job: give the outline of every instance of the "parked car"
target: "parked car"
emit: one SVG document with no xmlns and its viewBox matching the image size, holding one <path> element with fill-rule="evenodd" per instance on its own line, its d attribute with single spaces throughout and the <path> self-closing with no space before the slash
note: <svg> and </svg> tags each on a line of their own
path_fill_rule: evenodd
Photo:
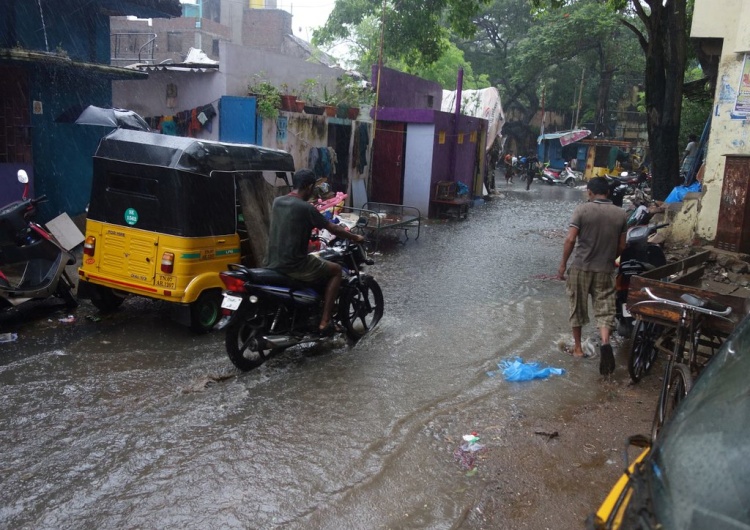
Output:
<svg viewBox="0 0 750 530">
<path fill-rule="evenodd" d="M 223 285 L 218 275 L 232 263 L 240 263 L 249 237 L 239 198 L 242 178 L 288 179 L 294 168 L 293 158 L 288 152 L 245 144 L 231 144 L 122 129 L 118 129 L 102 139 L 94 157 L 91 197 L 87 215 L 82 265 L 79 270 L 78 297 L 91 299 L 93 304 L 103 312 L 118 308 L 128 294 L 171 302 L 173 318 L 198 332 L 209 331 L 220 317 Z"/>
<path fill-rule="evenodd" d="M 588 529 L 649 529 L 712 530 L 750 528 L 750 377 L 750 317 L 745 317 L 702 372 L 691 391 L 678 407 L 672 418 L 660 432 L 656 443 L 645 449 L 619 480 L 596 513 L 589 517 L 587 524 Z M 643 436 L 631 438 L 633 445 L 650 446 L 650 440 Z"/>
</svg>

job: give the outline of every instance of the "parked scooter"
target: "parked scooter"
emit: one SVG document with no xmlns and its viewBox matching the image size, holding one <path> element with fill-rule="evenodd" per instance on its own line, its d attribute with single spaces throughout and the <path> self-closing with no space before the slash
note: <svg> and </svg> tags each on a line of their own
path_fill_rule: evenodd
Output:
<svg viewBox="0 0 750 530">
<path fill-rule="evenodd" d="M 73 284 L 65 270 L 66 266 L 75 264 L 76 258 L 72 253 L 63 248 L 53 235 L 38 224 L 28 220 L 36 213 L 36 205 L 46 200 L 45 196 L 34 199 L 28 197 L 29 181 L 26 171 L 18 170 L 18 179 L 24 186 L 22 199 L 9 204 L 0 209 L 0 265 L 6 272 L 0 271 L 0 310 L 15 307 L 26 301 L 45 299 L 53 296 L 63 300 L 67 308 L 72 309 L 78 305 L 76 298 L 72 295 Z M 17 268 L 20 276 L 14 273 Z"/>
<path fill-rule="evenodd" d="M 627 298 L 631 277 L 641 274 L 649 270 L 666 265 L 666 258 L 660 243 L 649 241 L 660 229 L 666 227 L 669 223 L 651 225 L 647 224 L 650 218 L 650 214 L 643 218 L 640 214 L 635 218 L 646 224 L 639 224 L 628 229 L 625 248 L 619 258 L 619 264 L 616 276 L 615 286 L 616 292 L 616 314 L 617 332 L 622 336 L 630 336 L 633 326 L 633 318 L 627 309 Z M 636 209 L 634 212 L 643 210 Z M 634 218 L 632 213 L 630 219 Z"/>
<path fill-rule="evenodd" d="M 627 192 L 627 184 L 622 183 L 621 181 L 615 178 L 608 175 L 604 175 L 609 185 L 609 197 L 613 204 L 619 207 L 623 206 L 624 197 Z"/>
<path fill-rule="evenodd" d="M 548 184 L 552 185 L 555 184 L 563 184 L 571 188 L 577 185 L 579 177 L 569 166 L 567 162 L 566 162 L 563 169 L 559 170 L 553 169 L 547 166 L 543 170 L 541 176 L 542 180 Z"/>
<path fill-rule="evenodd" d="M 226 328 L 225 344 L 228 356 L 234 365 L 242 371 L 248 371 L 261 365 L 272 355 L 294 345 L 322 340 L 318 331 L 323 305 L 325 285 L 313 286 L 299 282 L 274 270 L 261 268 L 248 268 L 241 265 L 230 265 L 230 270 L 220 273 L 220 278 L 226 287 L 222 304 L 223 317 L 215 327 L 220 330 Z M 383 316 L 384 302 L 382 292 L 376 280 L 363 272 L 363 265 L 371 265 L 375 262 L 369 258 L 363 246 L 348 240 L 336 240 L 337 244 L 318 253 L 319 257 L 341 264 L 343 271 L 343 278 L 336 302 L 333 322 L 342 326 L 349 339 L 356 341 L 369 332 Z"/>
</svg>

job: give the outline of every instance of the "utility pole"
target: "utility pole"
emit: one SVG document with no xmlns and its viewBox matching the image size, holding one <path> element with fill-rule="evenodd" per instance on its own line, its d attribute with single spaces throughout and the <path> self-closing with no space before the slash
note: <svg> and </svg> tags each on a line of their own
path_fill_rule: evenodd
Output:
<svg viewBox="0 0 750 530">
<path fill-rule="evenodd" d="M 584 76 L 585 70 L 582 70 L 582 75 L 580 87 L 579 92 L 578 103 L 576 112 L 575 127 L 577 129 L 579 125 L 579 115 L 581 107 L 582 94 L 584 83 Z"/>
</svg>

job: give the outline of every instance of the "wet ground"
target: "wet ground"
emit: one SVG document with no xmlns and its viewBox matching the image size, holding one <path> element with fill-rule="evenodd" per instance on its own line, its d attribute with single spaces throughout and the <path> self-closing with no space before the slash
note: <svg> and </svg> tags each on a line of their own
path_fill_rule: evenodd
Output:
<svg viewBox="0 0 750 530">
<path fill-rule="evenodd" d="M 429 221 L 418 240 L 401 245 L 383 245 L 371 270 L 383 288 L 387 312 L 377 329 L 352 349 L 340 341 L 289 350 L 254 372 L 236 373 L 226 356 L 221 332 L 197 336 L 169 320 L 165 306 L 143 299 L 128 300 L 116 314 L 103 316 L 85 301 L 67 322 L 65 310 L 3 316 L 0 332 L 17 332 L 18 340 L 0 345 L 0 475 L 3 479 L 0 527 L 12 528 L 157 527 L 166 528 L 579 528 L 586 513 L 594 510 L 621 467 L 617 440 L 639 431 L 651 409 L 648 384 L 641 389 L 628 387 L 622 358 L 612 381 L 600 382 L 597 360 L 577 361 L 560 351 L 559 342 L 569 339 L 563 283 L 554 280 L 569 216 L 583 191 L 537 184 L 527 193 L 521 184 L 503 185 L 494 199 L 471 209 L 468 221 Z M 565 375 L 526 383 L 509 383 L 489 374 L 501 360 L 516 356 L 566 369 Z M 469 467 L 459 449 L 463 435 L 476 431 L 485 447 Z M 579 438 L 586 429 L 607 429 L 614 424 L 618 431 L 602 440 Z M 579 430 L 581 413 L 592 415 Z"/>
</svg>

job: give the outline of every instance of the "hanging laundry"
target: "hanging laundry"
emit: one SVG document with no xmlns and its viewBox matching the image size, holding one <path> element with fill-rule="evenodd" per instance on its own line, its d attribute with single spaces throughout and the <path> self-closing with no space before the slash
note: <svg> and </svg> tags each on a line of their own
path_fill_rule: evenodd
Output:
<svg viewBox="0 0 750 530">
<path fill-rule="evenodd" d="M 319 152 L 319 156 L 321 163 L 321 171 L 323 177 L 329 177 L 331 174 L 331 169 L 332 169 L 330 156 L 327 148 L 318 148 Z"/>
<path fill-rule="evenodd" d="M 367 164 L 367 151 L 369 143 L 369 129 L 367 123 L 360 123 L 358 128 L 360 133 L 359 136 L 359 157 L 357 169 L 360 174 L 364 173 L 364 168 Z"/>
<path fill-rule="evenodd" d="M 161 130 L 162 134 L 176 136 L 177 134 L 177 126 L 172 116 L 164 116 L 164 117 L 161 123 Z"/>
<path fill-rule="evenodd" d="M 307 167 L 315 173 L 318 177 L 322 176 L 322 169 L 320 165 L 319 152 L 317 148 L 313 147 L 309 149 L 308 158 L 308 162 Z"/>
<path fill-rule="evenodd" d="M 329 154 L 329 157 L 331 161 L 331 174 L 336 174 L 337 172 L 337 168 L 338 160 L 337 155 L 334 149 L 334 148 L 329 146 L 327 149 Z"/>
</svg>

